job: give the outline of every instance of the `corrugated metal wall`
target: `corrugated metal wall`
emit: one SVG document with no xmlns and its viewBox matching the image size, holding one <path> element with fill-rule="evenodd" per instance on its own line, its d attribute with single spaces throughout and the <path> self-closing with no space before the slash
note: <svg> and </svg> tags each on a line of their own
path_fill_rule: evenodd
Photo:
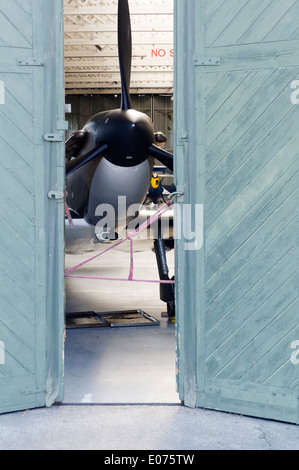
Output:
<svg viewBox="0 0 299 470">
<path fill-rule="evenodd" d="M 81 129 L 92 116 L 100 112 L 119 108 L 121 99 L 120 95 L 109 95 L 104 94 L 100 95 L 66 95 L 66 104 L 71 104 L 71 114 L 66 114 L 69 124 L 69 136 L 76 130 Z M 168 140 L 165 149 L 169 151 L 173 151 L 173 103 L 171 95 L 132 95 L 132 107 L 138 111 L 145 113 L 152 119 L 155 131 L 160 131 L 166 134 Z"/>
<path fill-rule="evenodd" d="M 204 204 L 203 248 L 193 252 L 186 251 L 182 239 L 177 244 L 177 278 L 179 369 L 178 380 L 181 397 L 187 404 L 298 423 L 298 364 L 292 355 L 299 339 L 298 322 L 298 299 L 296 283 L 296 241 L 298 232 L 296 195 L 298 184 L 299 108 L 291 98 L 294 81 L 299 77 L 299 37 L 298 33 L 299 1 L 291 0 L 282 3 L 275 0 L 260 1 L 176 1 L 176 139 L 177 149 L 176 178 L 179 188 L 185 192 L 183 204 Z M 179 66 L 185 64 L 184 72 Z"/>
<path fill-rule="evenodd" d="M 0 0 L 0 47 L 1 53 L 0 76 L 3 92 L 0 108 L 0 183 L 1 187 L 0 214 L 2 223 L 0 237 L 0 342 L 1 346 L 0 363 L 0 412 L 4 412 L 47 405 L 62 398 L 63 298 L 63 245 L 64 205 L 48 198 L 48 191 L 64 190 L 64 136 L 63 127 L 64 111 L 63 94 L 62 1 L 44 2 L 33 0 L 8 2 Z M 60 134 L 61 142 L 53 143 L 47 142 L 43 136 L 54 133 Z"/>
</svg>

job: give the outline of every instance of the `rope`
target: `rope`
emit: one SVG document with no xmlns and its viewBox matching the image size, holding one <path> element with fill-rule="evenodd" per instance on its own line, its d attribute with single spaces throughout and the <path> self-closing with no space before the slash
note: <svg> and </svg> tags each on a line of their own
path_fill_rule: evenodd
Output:
<svg viewBox="0 0 299 470">
<path fill-rule="evenodd" d="M 152 280 L 134 279 L 133 276 L 134 265 L 133 254 L 133 238 L 137 236 L 141 232 L 146 229 L 154 222 L 160 218 L 162 214 L 166 212 L 173 203 L 173 201 L 169 200 L 152 216 L 147 219 L 144 223 L 135 230 L 127 235 L 127 237 L 121 240 L 114 243 L 100 253 L 94 256 L 72 268 L 65 271 L 65 277 L 68 278 L 86 279 L 93 280 L 116 281 L 130 282 L 149 283 L 169 284 L 173 284 L 176 282 L 172 280 Z M 119 278 L 112 278 L 92 276 L 75 275 L 71 274 L 78 269 L 94 260 L 103 255 L 109 251 L 123 243 L 128 240 L 130 240 L 130 266 L 129 275 L 127 279 Z"/>
</svg>

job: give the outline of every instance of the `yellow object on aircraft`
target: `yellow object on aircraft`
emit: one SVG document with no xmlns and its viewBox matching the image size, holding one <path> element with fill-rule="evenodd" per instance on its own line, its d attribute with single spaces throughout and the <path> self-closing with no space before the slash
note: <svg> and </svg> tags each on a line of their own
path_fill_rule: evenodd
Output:
<svg viewBox="0 0 299 470">
<path fill-rule="evenodd" d="M 157 174 L 153 174 L 152 177 L 151 181 L 151 185 L 153 189 L 157 189 L 159 186 L 160 182 L 160 178 Z"/>
</svg>

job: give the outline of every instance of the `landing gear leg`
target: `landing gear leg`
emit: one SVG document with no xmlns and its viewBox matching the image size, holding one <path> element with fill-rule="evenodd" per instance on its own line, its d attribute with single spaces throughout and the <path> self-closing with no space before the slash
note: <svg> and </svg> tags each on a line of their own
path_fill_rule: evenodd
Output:
<svg viewBox="0 0 299 470">
<path fill-rule="evenodd" d="M 154 247 L 156 255 L 157 262 L 160 280 L 171 280 L 169 277 L 169 271 L 167 263 L 165 245 L 166 241 L 162 239 L 158 239 L 154 241 Z M 174 292 L 175 292 L 173 284 L 160 284 L 160 298 L 162 301 L 167 303 L 167 314 L 170 319 L 174 319 L 175 315 L 175 299 Z M 175 278 L 173 276 L 172 280 Z"/>
</svg>

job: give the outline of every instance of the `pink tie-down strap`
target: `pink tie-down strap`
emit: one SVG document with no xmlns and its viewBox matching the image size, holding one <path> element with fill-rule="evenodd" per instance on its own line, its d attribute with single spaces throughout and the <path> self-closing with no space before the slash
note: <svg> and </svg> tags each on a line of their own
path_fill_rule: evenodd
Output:
<svg viewBox="0 0 299 470">
<path fill-rule="evenodd" d="M 65 204 L 65 212 L 67 216 L 70 227 L 73 228 L 73 221 L 71 216 L 70 211 L 66 203 Z"/>
<path fill-rule="evenodd" d="M 66 271 L 65 272 L 65 277 L 69 278 L 86 279 L 93 280 L 116 281 L 147 283 L 172 284 L 176 282 L 173 280 L 153 280 L 133 279 L 133 271 L 134 267 L 133 260 L 133 238 L 141 232 L 146 229 L 162 215 L 174 202 L 170 200 L 159 209 L 154 215 L 150 217 L 139 227 L 134 231 L 128 234 L 127 237 L 115 243 L 104 250 L 100 253 L 96 255 L 74 267 Z M 129 275 L 127 279 L 121 278 L 109 278 L 105 277 L 89 276 L 77 275 L 69 274 L 75 271 L 81 267 L 103 255 L 127 240 L 130 240 L 130 268 Z"/>
</svg>

